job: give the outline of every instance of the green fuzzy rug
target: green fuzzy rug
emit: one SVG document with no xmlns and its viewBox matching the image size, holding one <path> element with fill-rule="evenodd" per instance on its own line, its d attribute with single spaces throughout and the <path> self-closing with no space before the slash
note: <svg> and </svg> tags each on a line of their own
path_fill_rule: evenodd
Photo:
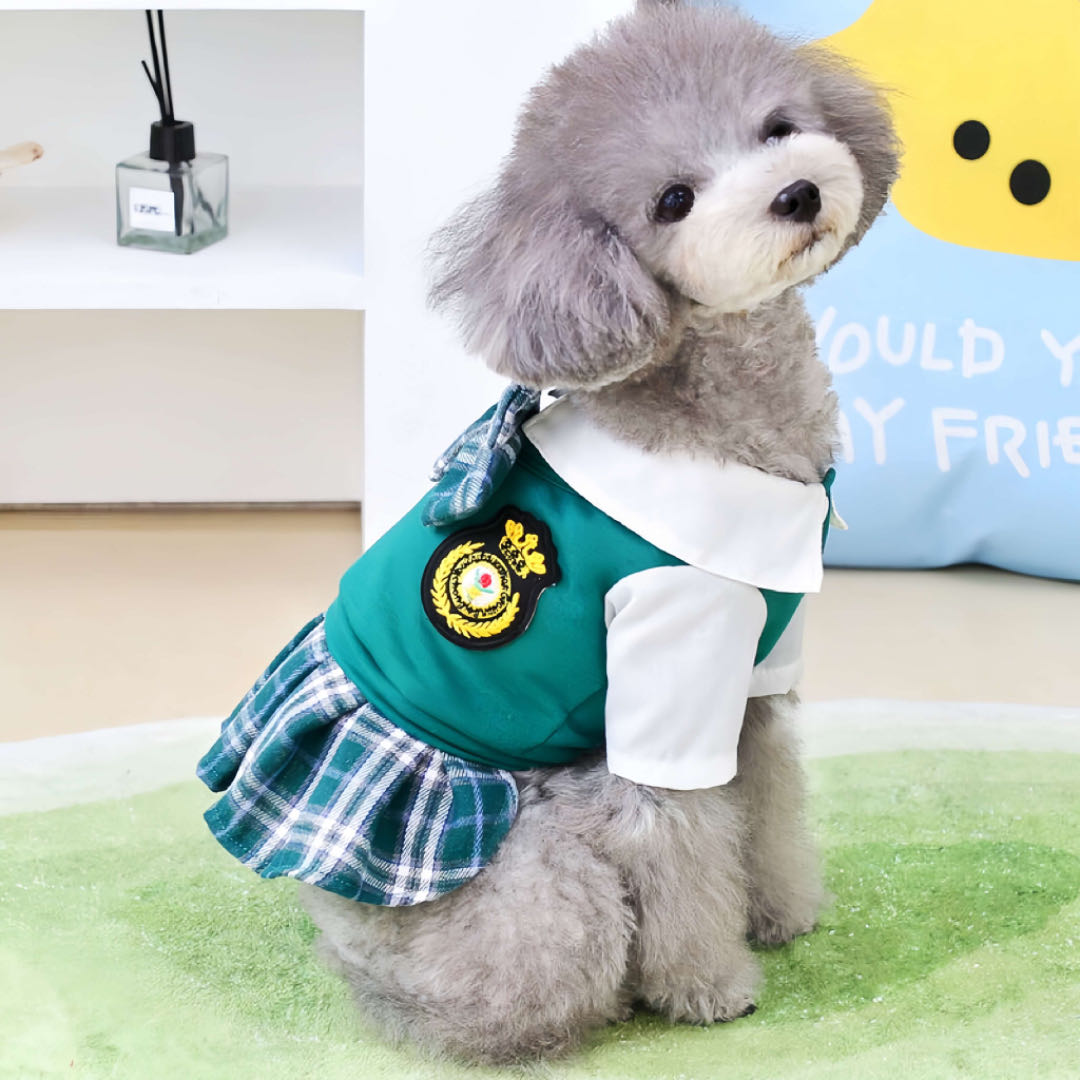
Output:
<svg viewBox="0 0 1080 1080">
<path fill-rule="evenodd" d="M 767 979 L 754 1016 L 708 1029 L 676 1026 L 650 1015 L 603 1031 L 576 1057 L 537 1072 L 546 1077 L 660 1080 L 843 1080 L 1080 1077 L 1080 758 L 1076 754 L 919 750 L 813 760 L 814 810 L 835 901 L 812 936 L 762 954 Z M 193 781 L 125 799 L 0 818 L 0 1078 L 58 1077 L 151 1080 L 219 1078 L 352 1080 L 475 1078 L 509 1074 L 430 1063 L 408 1050 L 392 1050 L 358 1022 L 341 981 L 322 970 L 312 955 L 313 928 L 298 907 L 292 881 L 264 882 L 232 860 L 212 841 L 199 816 L 212 796 Z"/>
</svg>

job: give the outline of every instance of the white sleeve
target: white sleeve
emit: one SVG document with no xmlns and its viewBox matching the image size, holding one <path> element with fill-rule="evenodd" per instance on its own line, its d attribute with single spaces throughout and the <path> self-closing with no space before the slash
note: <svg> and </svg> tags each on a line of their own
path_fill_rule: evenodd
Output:
<svg viewBox="0 0 1080 1080">
<path fill-rule="evenodd" d="M 606 595 L 608 685 L 605 718 L 608 769 L 612 772 L 641 784 L 687 790 L 728 783 L 737 771 L 737 749 L 759 638 L 766 619 L 766 603 L 758 588 L 685 565 L 650 569 L 620 580 Z"/>
</svg>

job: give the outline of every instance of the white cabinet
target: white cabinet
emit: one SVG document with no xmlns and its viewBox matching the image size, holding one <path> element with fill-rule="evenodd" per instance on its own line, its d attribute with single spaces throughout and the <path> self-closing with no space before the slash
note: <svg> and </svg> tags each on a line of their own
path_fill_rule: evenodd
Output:
<svg viewBox="0 0 1080 1080">
<path fill-rule="evenodd" d="M 364 302 L 362 238 L 364 23 L 363 11 L 239 11 L 169 10 L 166 23 L 177 116 L 195 122 L 197 148 L 229 155 L 231 180 L 230 238 L 191 257 L 120 248 L 115 244 L 114 164 L 146 148 L 157 105 L 139 64 L 151 54 L 142 10 L 4 11 L 0 0 L 0 146 L 30 138 L 45 146 L 43 159 L 0 177 L 0 306 L 7 308 L 76 309 L 332 308 L 361 310 Z"/>
<path fill-rule="evenodd" d="M 506 151 L 521 98 L 544 70 L 631 0 L 370 0 L 368 4 L 320 0 L 319 11 L 272 3 L 176 3 L 167 13 L 176 114 L 195 123 L 199 146 L 231 156 L 230 238 L 191 257 L 116 248 L 113 234 L 113 164 L 144 147 L 155 103 L 137 63 L 149 53 L 142 10 L 125 3 L 14 4 L 0 0 L 0 145 L 35 138 L 47 149 L 43 160 L 0 179 L 0 503 L 364 500 L 367 538 L 379 534 L 422 490 L 431 458 L 498 393 L 499 383 L 463 354 L 452 329 L 425 309 L 424 247 L 430 234 L 463 199 L 483 189 Z M 82 407 L 96 409 L 92 422 L 72 425 Z"/>
</svg>

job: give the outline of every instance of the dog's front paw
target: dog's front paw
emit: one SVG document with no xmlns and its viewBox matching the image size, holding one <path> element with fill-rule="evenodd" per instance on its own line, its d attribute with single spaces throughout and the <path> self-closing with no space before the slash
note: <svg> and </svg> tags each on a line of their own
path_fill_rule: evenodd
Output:
<svg viewBox="0 0 1080 1080">
<path fill-rule="evenodd" d="M 816 927 L 820 910 L 825 902 L 823 896 L 815 890 L 813 894 L 791 899 L 783 907 L 767 903 L 761 898 L 752 898 L 749 919 L 749 936 L 759 943 L 768 946 L 781 945 L 810 932 Z"/>
<path fill-rule="evenodd" d="M 816 917 L 777 918 L 767 913 L 760 913 L 750 922 L 750 936 L 758 943 L 768 946 L 782 945 L 797 937 L 811 932 L 816 927 Z"/>
<path fill-rule="evenodd" d="M 749 894 L 749 912 L 748 925 L 750 937 L 762 945 L 771 946 L 781 945 L 813 930 L 817 924 L 820 912 L 831 901 L 824 884 L 817 856 L 807 844 L 797 852 L 792 852 L 783 865 L 786 872 L 782 875 L 775 873 L 778 863 L 771 867 L 772 873 L 766 872 L 767 868 L 758 867 Z"/>
<path fill-rule="evenodd" d="M 632 1001 L 619 1004 L 614 1015 L 609 1017 L 607 1021 L 608 1025 L 625 1023 L 634 1019 L 635 1011 Z"/>
<path fill-rule="evenodd" d="M 642 987 L 648 1006 L 677 1022 L 706 1025 L 718 1022 L 728 1022 L 755 1012 L 754 996 L 761 979 L 761 970 L 756 960 L 747 954 L 734 971 L 714 980 L 690 976 L 669 987 Z"/>
</svg>

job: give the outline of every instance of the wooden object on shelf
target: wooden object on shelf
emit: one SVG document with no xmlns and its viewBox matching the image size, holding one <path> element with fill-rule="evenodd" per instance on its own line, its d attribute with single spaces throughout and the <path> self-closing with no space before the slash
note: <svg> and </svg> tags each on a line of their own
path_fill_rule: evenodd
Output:
<svg viewBox="0 0 1080 1080">
<path fill-rule="evenodd" d="M 44 153 L 43 147 L 38 142 L 26 141 L 11 146 L 0 151 L 0 174 L 18 166 L 28 164 L 39 159 Z"/>
</svg>

